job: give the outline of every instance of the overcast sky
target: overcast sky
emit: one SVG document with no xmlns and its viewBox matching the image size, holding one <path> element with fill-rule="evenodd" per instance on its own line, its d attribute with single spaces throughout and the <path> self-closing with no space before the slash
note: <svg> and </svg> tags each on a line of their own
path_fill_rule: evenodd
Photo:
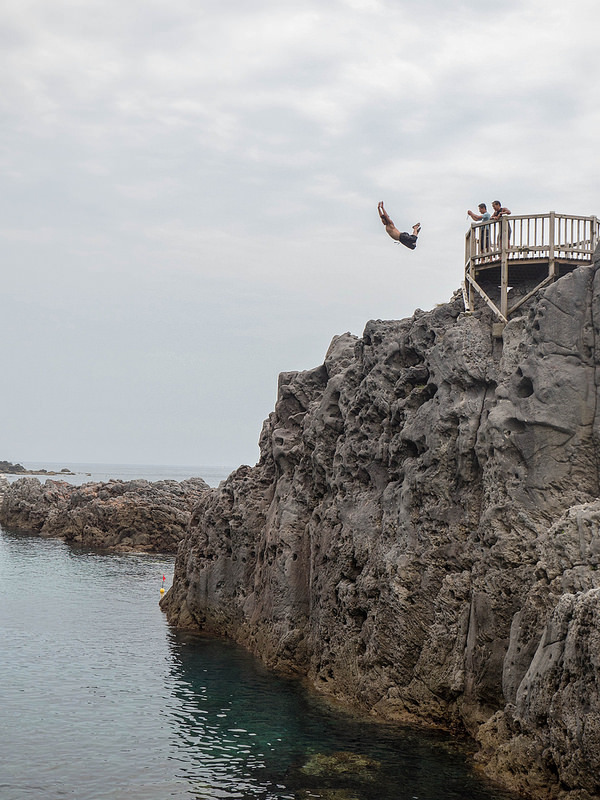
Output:
<svg viewBox="0 0 600 800">
<path fill-rule="evenodd" d="M 599 0 L 506 0 L 502 3 L 441 0 L 4 0 L 0 14 L 1 192 L 2 310 L 0 459 L 16 461 L 76 461 L 164 464 L 254 464 L 262 421 L 274 407 L 278 372 L 319 366 L 333 336 L 348 331 L 360 335 L 368 319 L 401 318 L 449 299 L 462 280 L 466 209 L 498 198 L 515 213 L 558 212 L 588 215 L 600 213 L 597 80 Z M 376 215 L 381 199 L 400 229 L 422 222 L 418 248 L 414 253 L 390 241 Z"/>
</svg>

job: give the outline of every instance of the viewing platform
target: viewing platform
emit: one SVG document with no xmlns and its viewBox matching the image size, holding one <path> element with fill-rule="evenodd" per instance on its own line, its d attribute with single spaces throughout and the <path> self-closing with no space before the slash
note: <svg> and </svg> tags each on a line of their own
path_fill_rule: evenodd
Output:
<svg viewBox="0 0 600 800">
<path fill-rule="evenodd" d="M 505 216 L 494 222 L 474 223 L 466 234 L 465 263 L 465 280 L 462 285 L 466 311 L 474 311 L 475 296 L 479 295 L 495 314 L 501 323 L 506 323 L 511 315 L 540 289 L 579 266 L 590 265 L 600 234 L 598 218 L 567 215 L 550 212 L 545 214 Z"/>
</svg>

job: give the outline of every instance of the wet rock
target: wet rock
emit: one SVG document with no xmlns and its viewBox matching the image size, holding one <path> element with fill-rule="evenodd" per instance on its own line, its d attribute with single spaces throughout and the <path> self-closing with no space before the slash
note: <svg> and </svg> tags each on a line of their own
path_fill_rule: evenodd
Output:
<svg viewBox="0 0 600 800">
<path fill-rule="evenodd" d="M 342 788 L 333 789 L 311 788 L 295 793 L 296 800 L 363 800 L 353 790 Z"/>
<path fill-rule="evenodd" d="M 344 776 L 348 775 L 365 780 L 372 780 L 381 766 L 380 762 L 367 756 L 350 752 L 341 751 L 332 753 L 317 753 L 310 757 L 300 770 L 303 774 L 314 776 Z"/>
<path fill-rule="evenodd" d="M 325 800 L 357 800 L 361 793 L 360 788 L 380 778 L 381 762 L 364 755 L 351 752 L 340 751 L 331 753 L 318 753 L 311 755 L 298 771 L 293 782 L 298 783 L 305 781 L 311 785 L 306 788 L 295 792 L 296 799 L 313 797 Z"/>
</svg>

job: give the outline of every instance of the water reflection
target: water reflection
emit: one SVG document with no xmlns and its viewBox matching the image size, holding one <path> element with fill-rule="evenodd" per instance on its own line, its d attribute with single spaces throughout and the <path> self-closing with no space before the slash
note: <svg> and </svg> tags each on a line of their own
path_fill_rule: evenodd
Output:
<svg viewBox="0 0 600 800">
<path fill-rule="evenodd" d="M 178 749 L 187 754 L 180 767 L 199 798 L 263 798 L 267 800 L 312 797 L 365 800 L 436 800 L 457 798 L 475 800 L 498 800 L 509 797 L 477 779 L 467 768 L 464 752 L 450 747 L 446 735 L 417 732 L 396 726 L 385 726 L 341 712 L 306 691 L 299 682 L 274 676 L 243 651 L 231 644 L 189 635 L 171 634 L 173 691 L 179 702 L 175 728 Z"/>
<path fill-rule="evenodd" d="M 158 606 L 162 573 L 172 576 L 172 560 L 150 555 L 110 555 L 68 547 L 63 542 L 0 531 L 0 605 L 0 638 L 3 648 L 3 668 L 0 672 L 3 724 L 0 728 L 0 797 L 4 800 L 76 798 L 80 800 L 257 800 L 294 800 L 301 798 L 356 800 L 497 800 L 505 796 L 478 781 L 467 768 L 463 754 L 447 750 L 447 738 L 380 726 L 342 713 L 305 691 L 299 682 L 275 677 L 245 652 L 230 643 L 172 632 Z"/>
</svg>

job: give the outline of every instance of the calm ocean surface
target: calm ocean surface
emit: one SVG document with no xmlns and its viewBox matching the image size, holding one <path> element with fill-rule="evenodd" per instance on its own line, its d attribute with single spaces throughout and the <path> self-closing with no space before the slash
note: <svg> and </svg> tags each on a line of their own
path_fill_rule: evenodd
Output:
<svg viewBox="0 0 600 800">
<path fill-rule="evenodd" d="M 446 736 L 377 725 L 334 710 L 296 682 L 273 676 L 249 655 L 230 643 L 177 633 L 168 626 L 158 604 L 162 575 L 170 586 L 174 559 L 149 555 L 110 555 L 68 547 L 63 542 L 0 530 L 0 632 L 2 646 L 0 752 L 0 800 L 77 798 L 77 800 L 258 799 L 322 798 L 328 800 L 502 800 L 509 797 L 478 779 L 469 769 L 466 757 Z M 200 470 L 197 474 L 214 484 L 230 471 Z M 179 473 L 177 468 L 145 468 L 148 472 L 129 477 L 150 477 L 158 469 Z M 109 477 L 128 477 L 116 470 Z"/>
<path fill-rule="evenodd" d="M 59 473 L 64 468 L 69 469 L 74 475 L 53 475 L 47 476 L 53 480 L 60 479 L 76 485 L 88 482 L 107 481 L 114 478 L 126 481 L 141 478 L 151 481 L 157 481 L 165 479 L 182 480 L 192 477 L 202 477 L 211 486 L 217 486 L 220 481 L 226 478 L 235 467 L 221 466 L 184 466 L 109 464 L 58 462 L 20 462 L 23 467 L 32 471 L 44 469 L 49 472 Z M 10 482 L 26 476 L 18 475 L 6 475 Z M 46 478 L 42 475 L 31 476 L 36 477 L 43 482 Z"/>
</svg>

